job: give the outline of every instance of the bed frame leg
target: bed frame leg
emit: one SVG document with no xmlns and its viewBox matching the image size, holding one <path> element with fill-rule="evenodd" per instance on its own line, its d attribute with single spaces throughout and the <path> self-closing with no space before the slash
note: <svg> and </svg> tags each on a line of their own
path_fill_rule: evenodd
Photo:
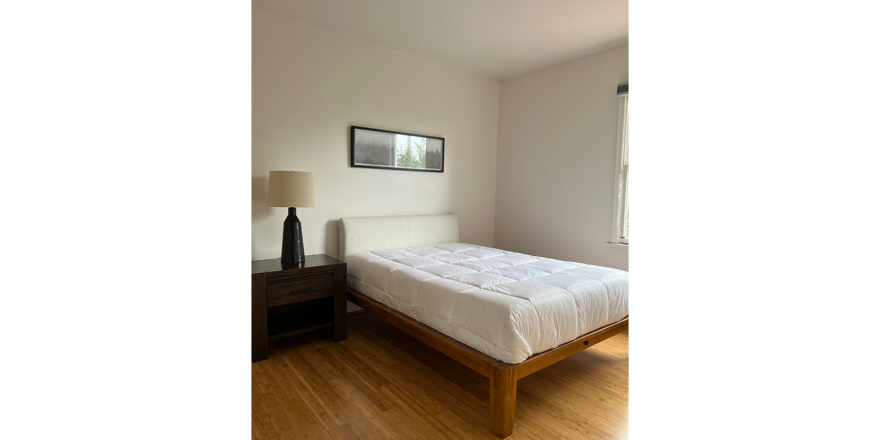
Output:
<svg viewBox="0 0 880 440">
<path fill-rule="evenodd" d="M 490 409 L 491 431 L 497 436 L 501 438 L 505 438 L 511 435 L 513 430 L 516 401 L 516 390 L 517 386 L 516 367 L 500 368 L 494 365 L 490 368 Z"/>
</svg>

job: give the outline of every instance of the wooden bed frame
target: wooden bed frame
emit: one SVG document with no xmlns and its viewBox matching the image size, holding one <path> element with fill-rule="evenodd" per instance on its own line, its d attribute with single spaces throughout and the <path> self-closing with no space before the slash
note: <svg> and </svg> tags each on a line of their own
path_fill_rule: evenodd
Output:
<svg viewBox="0 0 880 440">
<path fill-rule="evenodd" d="M 352 288 L 348 288 L 348 299 L 365 310 L 389 323 L 482 375 L 490 379 L 490 409 L 491 431 L 500 438 L 505 438 L 511 435 L 513 430 L 517 384 L 518 380 L 566 358 L 628 329 L 628 316 L 619 321 L 585 334 L 572 341 L 555 348 L 531 356 L 520 364 L 509 364 L 501 362 L 362 294 Z"/>
<path fill-rule="evenodd" d="M 504 438 L 512 435 L 516 400 L 517 381 L 529 375 L 628 329 L 628 316 L 619 321 L 585 334 L 570 342 L 530 357 L 518 364 L 503 363 L 360 293 L 348 287 L 348 299 L 365 310 L 382 319 L 489 379 L 490 383 L 490 411 L 491 431 L 499 437 Z M 380 249 L 394 249 L 443 243 L 459 243 L 458 217 L 452 213 L 447 215 L 341 218 L 339 224 L 339 255 L 342 260 L 353 254 Z"/>
</svg>

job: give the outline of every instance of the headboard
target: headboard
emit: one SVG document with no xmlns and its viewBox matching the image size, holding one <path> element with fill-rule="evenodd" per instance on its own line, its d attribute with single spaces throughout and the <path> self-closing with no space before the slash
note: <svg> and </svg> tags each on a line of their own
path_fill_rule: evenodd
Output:
<svg viewBox="0 0 880 440">
<path fill-rule="evenodd" d="M 377 250 L 429 245 L 434 244 L 459 242 L 458 218 L 455 214 L 445 215 L 411 216 L 376 217 L 359 217 L 341 218 L 339 225 L 339 258 L 343 260 L 349 256 L 356 253 Z"/>
</svg>

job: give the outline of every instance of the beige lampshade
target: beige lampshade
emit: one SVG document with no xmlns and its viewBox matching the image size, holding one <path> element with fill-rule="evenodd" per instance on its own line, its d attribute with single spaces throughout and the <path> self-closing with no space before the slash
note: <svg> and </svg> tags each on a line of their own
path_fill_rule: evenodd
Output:
<svg viewBox="0 0 880 440">
<path fill-rule="evenodd" d="M 309 172 L 291 171 L 270 171 L 268 183 L 268 190 L 266 207 L 316 207 L 315 188 L 313 174 Z"/>
</svg>

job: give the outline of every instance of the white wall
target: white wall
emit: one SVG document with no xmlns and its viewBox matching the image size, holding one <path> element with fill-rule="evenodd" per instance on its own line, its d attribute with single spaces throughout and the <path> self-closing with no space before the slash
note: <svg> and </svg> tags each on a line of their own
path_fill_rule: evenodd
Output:
<svg viewBox="0 0 880 440">
<path fill-rule="evenodd" d="M 615 86 L 628 80 L 628 45 L 615 48 L 501 82 L 499 114 L 496 208 L 495 213 L 495 247 L 519 252 L 628 270 L 628 254 L 614 251 L 607 243 L 611 237 L 614 169 L 618 107 Z"/>
<path fill-rule="evenodd" d="M 493 246 L 494 230 L 495 182 L 499 83 L 495 81 L 253 10 L 253 55 L 252 260 L 280 257 L 281 230 L 287 209 L 264 207 L 269 170 L 309 171 L 315 173 L 317 208 L 298 209 L 307 254 L 324 253 L 336 257 L 338 250 L 338 218 L 351 216 L 408 215 L 454 213 L 459 215 L 461 241 Z M 435 173 L 349 168 L 349 126 L 354 125 L 446 137 L 445 173 Z"/>
</svg>

